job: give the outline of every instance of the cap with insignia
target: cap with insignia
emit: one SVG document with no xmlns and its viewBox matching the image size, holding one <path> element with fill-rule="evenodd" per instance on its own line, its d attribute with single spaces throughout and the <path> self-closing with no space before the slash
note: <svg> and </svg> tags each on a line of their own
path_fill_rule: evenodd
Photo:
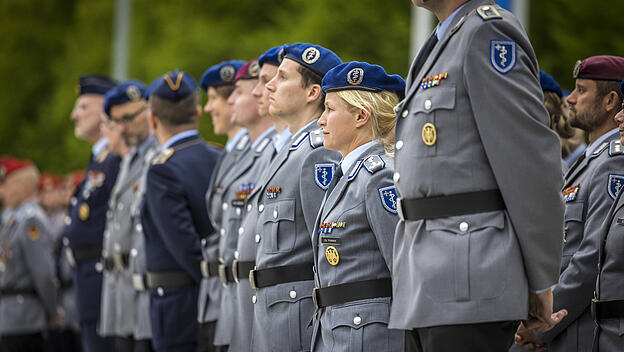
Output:
<svg viewBox="0 0 624 352">
<path fill-rule="evenodd" d="M 275 66 L 279 66 L 283 60 L 285 47 L 288 45 L 284 44 L 286 45 L 278 46 L 274 47 L 268 50 L 258 58 L 258 63 L 261 68 L 265 63 L 270 64 Z"/>
<path fill-rule="evenodd" d="M 563 95 L 563 92 L 558 83 L 554 78 L 543 71 L 540 71 L 540 84 L 543 91 L 551 91 L 555 93 L 560 97 L 564 96 Z"/>
<path fill-rule="evenodd" d="M 110 117 L 110 109 L 114 106 L 124 104 L 128 102 L 144 99 L 143 95 L 144 95 L 146 88 L 142 82 L 134 80 L 130 80 L 121 83 L 106 93 L 103 108 L 105 113 Z"/>
<path fill-rule="evenodd" d="M 195 80 L 187 73 L 175 70 L 177 71 L 170 72 L 157 79 L 148 89 L 150 92 L 150 96 L 156 96 L 163 99 L 175 102 L 182 100 L 197 90 L 197 86 Z"/>
<path fill-rule="evenodd" d="M 293 60 L 322 77 L 330 70 L 334 67 L 342 63 L 341 59 L 332 51 L 321 46 L 305 43 L 297 43 L 285 46 L 284 57 Z"/>
<path fill-rule="evenodd" d="M 582 60 L 577 61 L 574 70 L 573 75 L 575 79 L 605 80 L 612 81 L 619 81 L 624 80 L 624 57 L 602 55 L 604 56 L 593 56 L 581 61 Z"/>
<path fill-rule="evenodd" d="M 395 92 L 398 96 L 400 100 L 404 98 L 405 82 L 400 76 L 395 74 L 389 76 L 381 66 L 369 64 L 365 62 L 360 62 L 354 61 L 341 64 L 335 67 L 328 72 L 323 79 L 322 84 L 323 93 L 345 90 L 363 90 L 375 92 L 379 92 L 385 90 Z"/>
<path fill-rule="evenodd" d="M 234 79 L 237 71 L 245 64 L 245 61 L 239 60 L 232 60 L 228 61 L 224 61 L 218 64 L 211 67 L 204 72 L 200 80 L 200 84 L 201 88 L 205 91 L 212 86 L 218 86 L 222 85 L 233 84 Z"/>
<path fill-rule="evenodd" d="M 113 80 L 107 77 L 99 75 L 84 75 L 79 78 L 78 91 L 78 95 L 88 94 L 92 94 L 103 95 L 109 90 L 115 87 L 117 83 Z"/>
<path fill-rule="evenodd" d="M 236 74 L 234 79 L 234 83 L 240 80 L 258 79 L 260 68 L 258 64 L 258 60 L 251 60 L 240 67 Z"/>
</svg>

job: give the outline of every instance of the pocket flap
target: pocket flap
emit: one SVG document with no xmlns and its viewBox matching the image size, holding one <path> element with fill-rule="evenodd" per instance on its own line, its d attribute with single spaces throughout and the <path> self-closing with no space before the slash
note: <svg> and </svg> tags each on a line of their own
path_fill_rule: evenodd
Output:
<svg viewBox="0 0 624 352">
<path fill-rule="evenodd" d="M 413 98 L 413 102 L 409 105 L 413 113 L 428 113 L 440 109 L 452 110 L 455 106 L 456 94 L 456 88 L 453 86 L 439 86 L 434 89 L 428 89 L 418 94 Z"/>
<path fill-rule="evenodd" d="M 263 223 L 285 221 L 294 221 L 295 213 L 295 199 L 285 199 L 272 203 L 266 204 L 263 212 L 264 218 Z"/>
<path fill-rule="evenodd" d="M 351 304 L 338 307 L 333 307 L 331 311 L 331 328 L 333 329 L 342 326 L 347 326 L 354 329 L 358 329 L 370 324 L 379 323 L 387 325 L 389 321 L 389 299 L 383 299 L 383 302 L 376 298 L 375 301 L 364 303 Z"/>
<path fill-rule="evenodd" d="M 294 303 L 304 299 L 312 299 L 312 293 L 314 286 L 314 281 L 304 281 L 301 282 L 282 284 L 266 288 L 267 292 L 266 296 L 267 298 L 267 306 L 269 307 L 278 303 Z"/>
<path fill-rule="evenodd" d="M 583 221 L 583 217 L 584 203 L 582 202 L 576 202 L 574 203 L 569 203 L 566 205 L 565 212 L 565 221 L 574 221 L 581 222 Z"/>
<path fill-rule="evenodd" d="M 437 230 L 442 230 L 460 234 L 474 231 L 489 227 L 493 227 L 502 230 L 505 225 L 505 215 L 504 211 L 492 211 L 494 212 L 489 212 L 465 215 L 463 216 L 455 216 L 447 218 L 425 220 L 426 231 Z"/>
</svg>

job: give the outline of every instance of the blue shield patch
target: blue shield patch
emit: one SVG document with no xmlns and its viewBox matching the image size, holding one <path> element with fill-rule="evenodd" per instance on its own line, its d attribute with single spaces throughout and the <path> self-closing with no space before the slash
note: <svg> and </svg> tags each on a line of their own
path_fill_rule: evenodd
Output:
<svg viewBox="0 0 624 352">
<path fill-rule="evenodd" d="M 397 214 L 397 205 L 398 199 L 395 186 L 386 186 L 388 187 L 379 188 L 378 190 L 381 202 L 384 208 L 389 212 L 393 214 Z"/>
<path fill-rule="evenodd" d="M 321 189 L 326 190 L 330 184 L 335 171 L 335 164 L 331 163 L 321 163 L 319 164 L 315 164 L 315 182 Z"/>
<path fill-rule="evenodd" d="M 515 66 L 516 62 L 516 42 L 512 40 L 492 40 L 490 45 L 491 57 L 491 63 L 495 70 L 502 74 L 506 74 Z"/>
<path fill-rule="evenodd" d="M 624 175 L 610 174 L 609 173 L 608 182 L 608 193 L 611 198 L 614 199 L 616 198 L 619 192 L 624 184 Z"/>
</svg>

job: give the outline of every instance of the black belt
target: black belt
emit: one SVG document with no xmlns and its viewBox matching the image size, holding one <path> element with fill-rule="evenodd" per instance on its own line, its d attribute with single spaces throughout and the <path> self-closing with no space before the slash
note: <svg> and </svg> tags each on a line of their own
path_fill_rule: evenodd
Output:
<svg viewBox="0 0 624 352">
<path fill-rule="evenodd" d="M 255 261 L 242 261 L 234 260 L 232 264 L 232 272 L 234 276 L 234 280 L 238 283 L 240 279 L 249 279 L 249 272 L 254 269 L 255 265 Z"/>
<path fill-rule="evenodd" d="M 186 273 L 182 271 L 177 271 L 173 272 L 147 272 L 147 276 L 146 279 L 148 288 L 163 287 L 169 287 L 184 286 L 193 284 L 194 280 Z"/>
<path fill-rule="evenodd" d="M 219 264 L 219 275 L 221 282 L 225 285 L 229 284 L 234 282 L 234 279 L 231 265 L 221 264 Z"/>
<path fill-rule="evenodd" d="M 115 270 L 115 263 L 112 257 L 102 257 L 101 260 L 101 262 L 103 266 L 103 270 L 108 272 L 113 271 L 114 268 Z"/>
<path fill-rule="evenodd" d="M 68 289 L 72 287 L 73 287 L 73 281 L 70 277 L 70 279 L 65 279 L 59 280 L 60 284 L 60 288 L 63 289 Z"/>
<path fill-rule="evenodd" d="M 73 249 L 69 248 L 66 248 L 66 256 L 70 264 L 73 265 L 79 264 L 83 262 L 98 259 L 102 256 L 102 247 L 84 247 L 82 248 L 77 248 Z"/>
<path fill-rule="evenodd" d="M 290 282 L 312 280 L 314 279 L 313 272 L 313 263 L 302 263 L 304 264 L 299 264 L 270 268 L 266 269 L 252 270 L 249 273 L 249 278 L 252 288 L 262 288 Z"/>
<path fill-rule="evenodd" d="M 104 257 L 100 260 L 103 265 L 103 269 L 106 271 L 111 271 L 115 270 L 122 271 L 128 268 L 129 262 L 129 253 L 117 253 L 110 257 Z"/>
<path fill-rule="evenodd" d="M 201 260 L 200 266 L 201 272 L 203 277 L 207 278 L 219 276 L 219 263 L 217 262 L 208 262 L 203 260 L 202 262 Z"/>
<path fill-rule="evenodd" d="M 620 300 L 600 301 L 596 299 L 592 299 L 591 307 L 591 311 L 592 317 L 594 321 L 598 322 L 603 319 L 624 318 L 624 300 Z"/>
<path fill-rule="evenodd" d="M 341 284 L 319 288 L 315 288 L 312 295 L 314 303 L 317 308 L 323 308 L 329 306 L 365 299 L 388 297 L 392 297 L 392 283 L 390 278 L 384 279 L 377 279 Z"/>
<path fill-rule="evenodd" d="M 37 291 L 33 288 L 23 288 L 19 289 L 11 288 L 0 288 L 0 297 L 3 296 L 25 295 L 37 295 Z"/>
<path fill-rule="evenodd" d="M 506 209 L 505 203 L 499 190 L 482 191 L 463 193 L 445 196 L 438 196 L 414 199 L 409 199 L 399 198 L 397 208 L 399 215 L 402 220 L 413 220 L 432 219 L 480 213 Z"/>
</svg>

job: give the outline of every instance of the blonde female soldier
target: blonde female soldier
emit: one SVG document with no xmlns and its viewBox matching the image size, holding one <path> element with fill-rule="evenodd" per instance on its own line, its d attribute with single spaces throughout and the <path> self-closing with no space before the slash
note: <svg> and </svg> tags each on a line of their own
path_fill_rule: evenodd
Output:
<svg viewBox="0 0 624 352">
<path fill-rule="evenodd" d="M 405 84 L 402 78 L 396 75 L 387 75 L 382 67 L 360 62 L 351 62 L 335 66 L 323 79 L 322 88 L 325 95 L 325 110 L 318 123 L 323 129 L 324 145 L 327 149 L 339 151 L 343 158 L 334 171 L 331 166 L 317 165 L 317 172 L 332 172 L 333 176 L 320 209 L 312 236 L 315 264 L 315 282 L 314 299 L 317 309 L 313 318 L 314 326 L 311 351 L 403 351 L 404 332 L 388 329 L 392 289 L 391 281 L 392 245 L 397 220 L 396 193 L 392 178 L 394 166 L 393 149 L 395 118 L 393 108 L 403 95 Z"/>
</svg>

